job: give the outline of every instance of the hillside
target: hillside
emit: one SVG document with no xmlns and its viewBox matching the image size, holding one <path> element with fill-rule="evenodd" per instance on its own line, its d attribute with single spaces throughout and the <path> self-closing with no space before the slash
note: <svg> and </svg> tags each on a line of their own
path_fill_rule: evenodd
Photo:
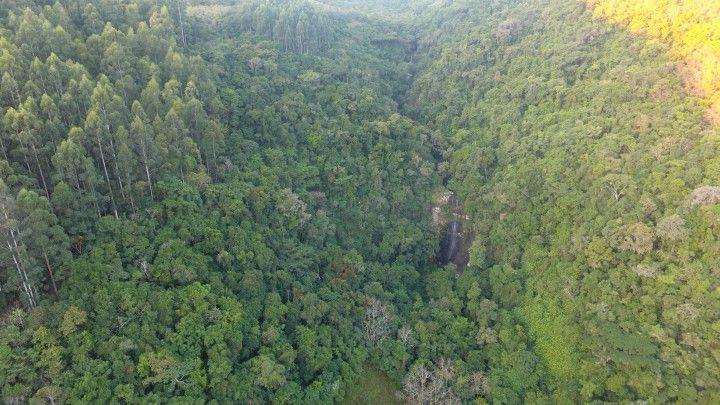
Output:
<svg viewBox="0 0 720 405">
<path fill-rule="evenodd" d="M 720 14 L 707 3 L 551 0 L 357 1 L 352 0 L 26 1 L 0 4 L 0 370 L 0 397 L 4 403 L 397 403 L 720 403 L 720 358 L 716 342 L 720 321 L 720 138 L 715 122 L 714 25 Z"/>
</svg>

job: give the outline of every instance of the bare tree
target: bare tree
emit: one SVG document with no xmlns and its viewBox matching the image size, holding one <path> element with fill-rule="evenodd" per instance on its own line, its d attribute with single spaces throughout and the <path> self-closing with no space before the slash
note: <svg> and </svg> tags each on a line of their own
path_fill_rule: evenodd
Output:
<svg viewBox="0 0 720 405">
<path fill-rule="evenodd" d="M 184 48 L 188 47 L 187 46 L 187 42 L 184 28 L 183 17 L 183 8 L 181 4 L 181 1 L 175 0 L 175 4 L 178 16 L 178 21 L 180 26 L 181 32 L 181 38 L 183 45 Z"/>
<path fill-rule="evenodd" d="M 150 278 L 148 269 L 149 267 L 148 263 L 145 257 L 140 257 L 136 262 L 138 266 L 141 270 L 147 279 L 149 279 Z"/>
<path fill-rule="evenodd" d="M 449 382 L 454 379 L 456 370 L 454 365 L 451 360 L 450 360 L 442 356 L 435 366 L 435 378 L 443 382 Z"/>
<path fill-rule="evenodd" d="M 633 189 L 633 184 L 632 180 L 629 176 L 625 175 L 615 174 L 608 174 L 601 180 L 605 188 L 611 193 L 617 203 L 627 192 Z"/>
<path fill-rule="evenodd" d="M 48 385 L 39 389 L 36 394 L 36 398 L 44 400 L 43 402 L 51 405 L 55 405 L 58 401 L 59 397 L 63 394 L 59 387 L 52 385 Z"/>
<path fill-rule="evenodd" d="M 397 334 L 397 338 L 404 346 L 409 348 L 413 347 L 417 344 L 417 340 L 414 330 L 408 326 L 403 326 L 398 330 Z"/>
<path fill-rule="evenodd" d="M 403 386 L 406 402 L 413 405 L 450 405 L 461 404 L 460 400 L 451 389 L 449 384 L 455 375 L 454 365 L 449 361 L 445 359 L 441 359 L 432 371 L 421 365 L 413 367 L 407 375 L 404 381 Z"/>
<path fill-rule="evenodd" d="M 372 298 L 367 302 L 363 325 L 366 339 L 373 344 L 377 344 L 383 340 L 389 335 L 390 329 L 390 319 L 391 315 L 386 305 L 376 298 Z"/>
<path fill-rule="evenodd" d="M 632 269 L 639 276 L 648 278 L 653 279 L 657 278 L 657 273 L 658 271 L 656 267 L 650 264 L 640 263 Z"/>
<path fill-rule="evenodd" d="M 425 404 L 430 402 L 435 397 L 437 386 L 432 381 L 432 373 L 425 366 L 417 366 L 411 369 L 405 378 L 403 386 L 406 398 L 408 404 Z"/>
<path fill-rule="evenodd" d="M 10 254 L 12 261 L 17 272 L 19 281 L 26 298 L 28 308 L 32 309 L 37 305 L 38 301 L 36 288 L 28 275 L 28 268 L 27 263 L 29 258 L 25 246 L 20 238 L 20 231 L 18 228 L 18 222 L 14 217 L 15 202 L 14 198 L 5 184 L 0 179 L 0 238 L 2 238 L 5 246 Z"/>
<path fill-rule="evenodd" d="M 489 380 L 485 374 L 481 372 L 476 372 L 471 374 L 469 378 L 470 387 L 475 395 L 485 395 L 489 394 L 490 390 Z"/>
</svg>

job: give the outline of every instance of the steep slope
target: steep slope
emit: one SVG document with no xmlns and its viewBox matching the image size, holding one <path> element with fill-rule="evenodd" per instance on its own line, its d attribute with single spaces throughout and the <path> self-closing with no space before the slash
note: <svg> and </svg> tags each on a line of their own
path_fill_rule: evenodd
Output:
<svg viewBox="0 0 720 405">
<path fill-rule="evenodd" d="M 2 401 L 129 402 L 234 402 L 325 403 L 339 400 L 365 362 L 394 350 L 389 367 L 399 379 L 414 354 L 400 344 L 396 333 L 416 299 L 422 303 L 420 275 L 432 270 L 438 240 L 428 216 L 431 192 L 438 181 L 426 129 L 399 114 L 393 98 L 405 86 L 406 48 L 388 39 L 390 29 L 360 14 L 340 13 L 304 2 L 250 2 L 231 9 L 217 27 L 212 12 L 196 19 L 173 1 L 164 6 L 142 1 L 129 3 L 3 5 L 4 90 L 3 163 L 2 210 L 3 264 L 1 276 L 4 309 L 0 339 Z"/>
<path fill-rule="evenodd" d="M 582 5 L 571 2 L 515 1 L 488 14 L 471 17 L 480 4 L 460 1 L 429 19 L 428 26 L 449 27 L 426 42 L 440 56 L 415 82 L 410 98 L 414 117 L 427 117 L 431 127 L 446 134 L 451 186 L 458 190 L 476 236 L 470 263 L 487 274 L 487 295 L 518 322 L 526 326 L 535 352 L 552 377 L 548 381 L 557 401 L 642 399 L 717 402 L 718 385 L 710 376 L 719 371 L 713 340 L 718 320 L 718 207 L 709 196 L 719 183 L 718 132 L 701 124 L 703 110 L 696 100 L 683 95 L 682 85 L 662 46 L 625 35 L 593 21 Z M 516 402 L 524 385 L 500 380 L 492 390 L 493 401 Z M 513 321 L 494 325 L 500 336 L 512 333 Z M 467 15 L 475 22 L 468 34 L 461 34 Z"/>
<path fill-rule="evenodd" d="M 719 402 L 717 346 L 720 239 L 720 136 L 702 120 L 708 102 L 685 95 L 669 46 L 630 35 L 597 19 L 582 1 L 560 0 L 357 1 L 353 0 L 197 0 L 65 1 L 52 4 L 38 0 L 0 3 L 0 107 L 0 243 L 0 397 L 6 403 L 330 403 L 367 399 L 360 382 L 377 383 L 380 396 L 400 386 L 408 403 L 452 403 Z M 444 229 L 432 220 L 438 196 L 453 196 L 445 219 L 471 243 L 468 260 L 449 260 L 439 252 Z M 699 3 L 687 2 L 687 15 L 699 21 Z"/>
</svg>

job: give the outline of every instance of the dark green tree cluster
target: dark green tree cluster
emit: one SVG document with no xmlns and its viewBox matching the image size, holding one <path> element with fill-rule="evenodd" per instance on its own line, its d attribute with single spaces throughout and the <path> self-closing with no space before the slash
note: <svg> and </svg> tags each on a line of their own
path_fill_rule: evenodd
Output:
<svg viewBox="0 0 720 405">
<path fill-rule="evenodd" d="M 3 298 L 7 300 L 0 343 L 3 366 L 1 388 L 4 401 L 89 402 L 210 402 L 326 403 L 342 399 L 345 388 L 370 358 L 369 349 L 378 341 L 364 334 L 364 320 L 372 302 L 407 312 L 422 295 L 421 273 L 430 272 L 438 241 L 428 215 L 431 190 L 438 184 L 428 131 L 397 112 L 397 66 L 405 66 L 403 51 L 376 48 L 369 39 L 345 41 L 322 57 L 282 51 L 284 47 L 252 33 L 239 39 L 230 28 L 212 33 L 183 11 L 187 31 L 196 33 L 185 51 L 172 8 L 157 7 L 124 32 L 107 23 L 98 35 L 68 25 L 71 48 L 62 57 L 52 51 L 35 63 L 41 71 L 31 79 L 15 73 L 19 93 L 8 92 L 6 111 L 10 124 L 2 139 L 8 154 L 2 191 L 3 228 L 8 244 L 3 270 Z M 47 19 L 48 6 L 9 11 L 8 38 L 14 39 L 23 18 Z M 25 119 L 44 112 L 34 99 L 58 106 L 54 116 Z M 20 39 L 6 42 L 12 53 L 22 55 Z M 50 71 L 68 71 L 57 83 L 49 81 Z M 98 17 L 113 12 L 99 8 Z M 55 133 L 42 129 L 55 123 Z"/>
</svg>

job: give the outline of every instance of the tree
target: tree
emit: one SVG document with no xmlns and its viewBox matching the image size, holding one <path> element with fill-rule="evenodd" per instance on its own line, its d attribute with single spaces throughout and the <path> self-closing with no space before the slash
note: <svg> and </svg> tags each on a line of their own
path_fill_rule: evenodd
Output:
<svg viewBox="0 0 720 405">
<path fill-rule="evenodd" d="M 29 255 L 21 237 L 15 199 L 5 183 L 0 178 L 0 231 L 2 231 L 2 242 L 8 253 L 13 267 L 17 274 L 17 279 L 13 282 L 10 282 L 18 287 L 11 285 L 11 289 L 19 289 L 23 295 L 25 305 L 31 309 L 37 306 L 39 302 L 39 295 L 37 289 L 37 269 L 33 260 Z M 7 274 L 6 279 L 11 279 Z"/>
<path fill-rule="evenodd" d="M 117 154 L 116 159 L 116 168 L 119 178 L 119 183 L 124 184 L 125 188 L 124 196 L 126 205 L 128 202 L 132 212 L 136 214 L 138 208 L 135 199 L 133 187 L 136 182 L 133 167 L 137 160 L 129 145 L 129 133 L 122 125 L 115 134 Z"/>
<path fill-rule="evenodd" d="M 675 213 L 674 215 L 662 218 L 657 224 L 655 232 L 662 239 L 672 242 L 678 242 L 686 240 L 689 236 L 689 230 L 687 229 L 685 220 Z"/>
<path fill-rule="evenodd" d="M 696 189 L 692 192 L 690 203 L 692 207 L 706 205 L 720 204 L 720 187 L 710 186 L 704 186 Z"/>
<path fill-rule="evenodd" d="M 155 137 L 152 132 L 153 128 L 146 121 L 145 113 L 140 104 L 136 100 L 132 108 L 134 116 L 130 129 L 129 136 L 129 143 L 132 148 L 140 158 L 143 165 L 149 191 L 152 200 L 154 200 L 153 183 L 151 172 L 159 153 L 155 144 Z"/>
<path fill-rule="evenodd" d="M 188 138 L 188 131 L 184 123 L 180 118 L 174 107 L 167 112 L 163 124 L 163 134 L 167 137 L 168 147 L 168 158 L 167 165 L 172 168 L 172 172 L 177 173 L 184 182 L 186 174 L 195 169 L 196 165 L 196 158 L 200 154 L 192 139 Z"/>
<path fill-rule="evenodd" d="M 165 349 L 159 352 L 143 353 L 140 357 L 137 367 L 138 375 L 143 378 L 143 385 L 148 386 L 158 386 L 173 393 L 190 376 L 193 366 L 192 362 L 179 360 L 171 353 Z"/>
<path fill-rule="evenodd" d="M 2 80 L 0 83 L 0 90 L 2 93 L 3 100 L 5 105 L 9 105 L 16 108 L 19 107 L 21 100 L 20 90 L 18 84 L 8 71 L 5 71 L 2 76 Z"/>
<path fill-rule="evenodd" d="M 16 206 L 19 223 L 21 227 L 20 235 L 26 243 L 27 254 L 44 263 L 51 283 L 53 294 L 58 292 L 55 271 L 70 259 L 69 248 L 69 240 L 52 210 L 48 199 L 40 196 L 34 192 L 22 189 L 18 194 L 16 200 Z"/>
<path fill-rule="evenodd" d="M 187 284 L 205 275 L 207 270 L 207 257 L 198 254 L 188 247 L 180 240 L 175 239 L 164 243 L 159 249 L 151 267 L 151 271 L 158 282 L 166 285 L 170 285 L 174 283 L 181 284 Z"/>
<path fill-rule="evenodd" d="M 47 162 L 47 156 L 43 156 L 48 148 L 43 145 L 45 142 L 40 138 L 42 130 L 42 125 L 37 115 L 37 106 L 35 101 L 32 97 L 28 97 L 21 105 L 19 111 L 11 107 L 7 111 L 5 117 L 5 126 L 13 131 L 13 139 L 19 146 L 15 151 L 22 155 L 28 171 L 36 175 L 47 197 L 49 197 L 49 189 L 45 175 L 44 162 Z M 33 161 L 35 170 L 31 169 L 30 161 Z"/>
<path fill-rule="evenodd" d="M 285 373 L 285 367 L 277 363 L 274 359 L 267 355 L 260 355 L 251 359 L 250 366 L 252 373 L 255 377 L 255 381 L 258 386 L 268 389 L 273 389 L 277 388 L 286 382 Z"/>
<path fill-rule="evenodd" d="M 381 342 L 390 334 L 390 326 L 391 314 L 386 305 L 376 298 L 371 298 L 366 305 L 363 323 L 363 327 L 366 339 L 370 344 L 375 345 Z"/>
<path fill-rule="evenodd" d="M 61 331 L 63 335 L 67 336 L 76 331 L 77 327 L 83 324 L 87 321 L 87 313 L 83 310 L 73 305 L 71 305 L 65 312 L 63 316 L 63 320 L 61 326 Z"/>
<path fill-rule="evenodd" d="M 97 213 L 91 205 L 85 203 L 83 195 L 72 190 L 67 183 L 60 181 L 55 187 L 51 196 L 51 204 L 61 226 L 66 234 L 71 238 L 72 248 L 77 254 L 82 253 L 83 249 L 82 242 L 85 236 L 89 235 L 90 233 L 93 220 L 97 218 Z"/>
<path fill-rule="evenodd" d="M 83 27 L 87 35 L 96 34 L 100 33 L 103 29 L 104 25 L 99 14 L 97 9 L 92 3 L 88 3 L 84 8 L 82 13 L 83 23 Z"/>
<path fill-rule="evenodd" d="M 47 134 L 47 146 L 50 151 L 53 151 L 61 141 L 63 136 L 62 134 L 67 130 L 67 120 L 63 124 L 60 112 L 52 97 L 48 96 L 47 94 L 43 94 L 40 101 L 39 108 L 39 116 L 42 122 L 42 131 Z"/>
<path fill-rule="evenodd" d="M 637 223 L 633 224 L 627 225 L 622 228 L 622 240 L 620 243 L 620 249 L 633 252 L 639 254 L 644 254 L 649 252 L 653 249 L 654 239 L 653 230 L 643 223 Z"/>
<path fill-rule="evenodd" d="M 114 137 L 114 132 L 118 130 L 121 124 L 125 107 L 120 97 L 115 94 L 107 78 L 102 75 L 93 92 L 91 99 L 91 106 L 86 119 L 84 128 L 86 133 L 94 142 L 94 146 L 99 158 L 105 179 L 112 210 L 115 217 L 119 217 L 114 191 L 108 168 L 112 162 L 114 169 L 114 177 L 118 180 L 120 194 L 125 200 L 124 185 L 120 176 Z M 106 157 L 106 148 L 111 153 Z"/>
<path fill-rule="evenodd" d="M 84 136 L 81 128 L 72 128 L 66 140 L 62 141 L 52 159 L 53 164 L 56 170 L 58 180 L 63 182 L 70 186 L 79 197 L 79 201 L 82 206 L 86 204 L 92 206 L 97 218 L 101 216 L 99 200 L 96 190 L 96 186 L 99 176 L 96 172 L 92 159 L 88 157 L 85 149 L 80 142 Z M 61 206 L 55 205 L 56 208 Z"/>
<path fill-rule="evenodd" d="M 162 117 L 165 113 L 163 105 L 160 99 L 161 92 L 159 83 L 156 81 L 155 77 L 152 77 L 145 88 L 142 90 L 139 101 L 139 105 L 143 108 L 143 112 L 147 114 L 147 118 L 140 116 L 145 121 L 152 120 L 157 116 Z M 133 115 L 138 115 L 139 113 L 133 102 Z"/>
<path fill-rule="evenodd" d="M 159 10 L 154 12 L 150 17 L 149 23 L 152 33 L 159 38 L 174 42 L 174 25 L 167 7 L 163 5 Z"/>
</svg>

